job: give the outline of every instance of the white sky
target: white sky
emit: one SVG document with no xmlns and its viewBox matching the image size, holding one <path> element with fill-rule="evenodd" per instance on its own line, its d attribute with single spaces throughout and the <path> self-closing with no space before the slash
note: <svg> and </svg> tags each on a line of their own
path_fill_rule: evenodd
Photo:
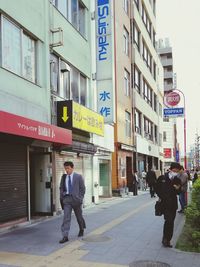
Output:
<svg viewBox="0 0 200 267">
<path fill-rule="evenodd" d="M 200 21 L 200 0 L 157 0 L 157 39 L 169 37 L 173 52 L 173 56 L 174 72 L 177 73 L 177 89 L 178 89 L 184 92 L 186 101 L 186 116 L 187 138 L 187 148 L 195 142 L 195 135 L 196 131 L 200 136 L 200 27 L 199 29 Z M 181 145 L 181 149 L 183 152 L 183 118 L 178 118 L 178 141 Z"/>
</svg>

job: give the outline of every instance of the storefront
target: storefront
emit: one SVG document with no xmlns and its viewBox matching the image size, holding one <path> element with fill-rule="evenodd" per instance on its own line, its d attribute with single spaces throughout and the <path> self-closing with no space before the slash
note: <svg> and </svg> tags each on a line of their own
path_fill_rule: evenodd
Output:
<svg viewBox="0 0 200 267">
<path fill-rule="evenodd" d="M 61 145 L 71 145 L 72 141 L 72 136 L 71 131 L 52 125 L 30 119 L 6 112 L 0 111 L 0 168 L 0 226 L 14 220 L 29 220 L 36 215 L 53 214 L 56 205 L 53 202 L 53 188 L 54 180 L 52 176 L 52 152 L 54 149 L 54 144 L 57 147 Z"/>
</svg>

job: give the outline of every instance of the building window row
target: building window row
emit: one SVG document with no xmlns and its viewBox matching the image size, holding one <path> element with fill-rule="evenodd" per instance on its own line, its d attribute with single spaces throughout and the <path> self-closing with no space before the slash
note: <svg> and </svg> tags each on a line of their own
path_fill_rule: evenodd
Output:
<svg viewBox="0 0 200 267">
<path fill-rule="evenodd" d="M 145 81 L 144 77 L 142 81 L 142 75 L 140 71 L 136 65 L 134 65 L 134 69 L 132 66 L 133 75 L 132 75 L 134 80 L 132 84 L 133 84 L 135 89 L 136 89 L 139 94 L 141 94 L 141 86 L 143 86 L 143 97 L 146 102 L 152 107 L 155 112 L 158 112 L 158 102 L 157 95 L 156 95 L 148 84 L 146 80 Z"/>
<path fill-rule="evenodd" d="M 85 37 L 86 35 L 86 26 L 85 28 L 86 22 L 86 8 L 83 3 L 79 0 L 53 0 L 52 3 L 68 21 Z"/>
<path fill-rule="evenodd" d="M 78 70 L 64 61 L 60 58 L 53 54 L 51 54 L 50 63 L 50 82 L 52 93 L 62 98 L 67 100 L 71 99 L 80 104 L 86 106 L 88 105 L 87 82 L 87 78 Z"/>
<path fill-rule="evenodd" d="M 138 52 L 141 53 L 141 44 L 140 46 L 141 41 L 139 40 L 142 40 L 142 56 L 145 63 L 149 69 L 154 79 L 155 81 L 157 77 L 156 72 L 157 67 L 155 61 L 153 61 L 152 56 L 148 48 L 148 47 L 145 42 L 144 39 L 141 39 L 141 33 L 138 26 L 137 26 L 135 22 L 133 22 L 132 25 L 132 33 L 131 42 L 134 43 L 137 48 Z"/>
<path fill-rule="evenodd" d="M 143 4 L 142 6 L 142 19 L 144 23 L 148 33 L 151 39 L 151 22 L 146 10 Z"/>
<path fill-rule="evenodd" d="M 1 57 L 1 63 L 2 67 L 36 84 L 36 40 L 26 32 L 26 31 L 4 16 L 2 14 L 1 19 L 0 29 L 1 39 L 1 50 L 2 48 Z"/>
<path fill-rule="evenodd" d="M 135 132 L 138 134 L 142 135 L 144 132 L 144 137 L 150 140 L 156 142 L 154 143 L 158 143 L 158 126 L 153 124 L 147 117 L 143 116 L 143 132 L 142 129 L 142 114 L 139 110 L 135 109 L 134 115 L 135 123 Z"/>
</svg>

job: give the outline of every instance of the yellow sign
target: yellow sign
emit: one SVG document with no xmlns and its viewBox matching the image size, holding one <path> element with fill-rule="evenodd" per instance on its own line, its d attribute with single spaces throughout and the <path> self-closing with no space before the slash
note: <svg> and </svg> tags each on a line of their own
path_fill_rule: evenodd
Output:
<svg viewBox="0 0 200 267">
<path fill-rule="evenodd" d="M 79 129 L 89 132 L 94 133 L 98 135 L 104 136 L 104 117 L 97 113 L 83 106 L 82 106 L 75 102 L 73 102 L 73 108 L 72 106 L 73 114 L 73 120 L 72 118 L 73 123 L 73 127 Z"/>
</svg>

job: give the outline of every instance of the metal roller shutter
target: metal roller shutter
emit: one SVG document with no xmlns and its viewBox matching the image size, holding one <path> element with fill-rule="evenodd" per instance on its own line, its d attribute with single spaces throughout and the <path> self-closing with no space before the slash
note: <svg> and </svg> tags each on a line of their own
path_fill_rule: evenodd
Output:
<svg viewBox="0 0 200 267">
<path fill-rule="evenodd" d="M 28 216 L 27 215 L 27 195 L 26 174 L 26 145 L 21 145 L 4 143 L 0 143 L 0 223 Z"/>
</svg>

